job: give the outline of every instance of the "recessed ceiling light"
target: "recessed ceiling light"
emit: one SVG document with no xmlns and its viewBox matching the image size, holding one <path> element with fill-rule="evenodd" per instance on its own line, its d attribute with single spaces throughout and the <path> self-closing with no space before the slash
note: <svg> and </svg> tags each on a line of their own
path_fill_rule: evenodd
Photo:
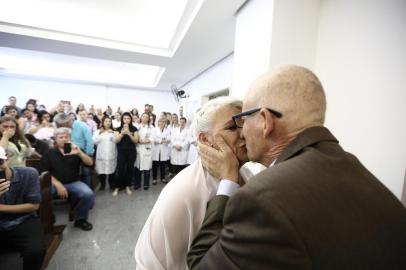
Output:
<svg viewBox="0 0 406 270">
<path fill-rule="evenodd" d="M 129 0 L 125 1 L 91 0 L 2 0 L 0 12 L 0 31 L 18 34 L 30 35 L 40 37 L 77 43 L 135 51 L 143 53 L 156 54 L 171 56 L 199 10 L 204 0 Z"/>
<path fill-rule="evenodd" d="M 87 82 L 111 85 L 118 85 L 136 87 L 155 87 L 158 83 L 165 69 L 165 68 L 158 66 L 118 62 L 96 59 L 39 52 L 15 49 L 7 48 L 0 48 L 0 67 L 3 73 L 14 74 L 18 74 L 48 78 L 69 80 Z"/>
</svg>

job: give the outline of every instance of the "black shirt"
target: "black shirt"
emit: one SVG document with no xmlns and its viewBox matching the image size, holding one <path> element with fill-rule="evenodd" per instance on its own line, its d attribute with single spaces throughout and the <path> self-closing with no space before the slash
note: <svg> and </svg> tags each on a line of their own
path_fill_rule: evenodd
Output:
<svg viewBox="0 0 406 270">
<path fill-rule="evenodd" d="M 117 148 L 118 150 L 123 149 L 135 149 L 135 144 L 127 134 L 124 134 L 120 142 L 117 144 Z M 129 130 L 133 135 L 133 133 L 138 131 L 138 129 L 137 128 L 133 126 L 129 126 Z M 121 132 L 122 128 L 121 129 L 120 127 L 116 129 L 118 130 L 116 131 Z"/>
<path fill-rule="evenodd" d="M 43 156 L 48 150 L 49 152 L 49 147 L 47 143 L 41 140 L 36 139 L 35 143 L 30 144 L 35 148 L 36 152 L 37 152 Z"/>
<path fill-rule="evenodd" d="M 62 183 L 66 184 L 80 180 L 80 176 L 79 174 L 80 170 L 81 160 L 78 155 L 68 155 L 64 156 L 58 149 L 51 149 L 45 153 L 41 160 L 41 171 L 50 171 L 51 175 L 53 176 Z"/>
</svg>

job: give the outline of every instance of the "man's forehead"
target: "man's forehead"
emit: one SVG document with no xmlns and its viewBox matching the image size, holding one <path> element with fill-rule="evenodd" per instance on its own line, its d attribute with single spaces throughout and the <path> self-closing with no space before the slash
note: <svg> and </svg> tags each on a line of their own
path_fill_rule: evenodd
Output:
<svg viewBox="0 0 406 270">
<path fill-rule="evenodd" d="M 253 97 L 253 96 L 246 95 L 243 101 L 243 103 L 242 110 L 245 111 L 249 110 L 254 108 L 256 104 L 256 100 Z"/>
</svg>

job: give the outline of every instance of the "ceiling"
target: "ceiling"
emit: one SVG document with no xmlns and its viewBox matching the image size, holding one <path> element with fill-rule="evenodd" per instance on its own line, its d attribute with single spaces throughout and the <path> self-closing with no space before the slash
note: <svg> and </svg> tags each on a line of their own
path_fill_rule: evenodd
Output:
<svg viewBox="0 0 406 270">
<path fill-rule="evenodd" d="M 77 81 L 145 89 L 169 91 L 172 84 L 181 85 L 231 53 L 234 47 L 235 13 L 246 0 L 123 0 L 119 1 L 107 0 L 0 0 L 0 72 L 4 75 L 17 74 L 29 76 Z M 86 71 L 93 71 L 87 75 Z"/>
</svg>

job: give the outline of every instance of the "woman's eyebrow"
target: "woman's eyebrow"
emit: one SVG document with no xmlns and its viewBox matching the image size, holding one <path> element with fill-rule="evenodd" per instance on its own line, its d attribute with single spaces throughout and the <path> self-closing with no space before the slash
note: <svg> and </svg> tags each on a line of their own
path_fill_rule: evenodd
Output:
<svg viewBox="0 0 406 270">
<path fill-rule="evenodd" d="M 222 125 L 224 126 L 222 127 L 226 127 L 226 128 L 231 126 L 235 124 L 234 123 L 232 119 L 231 119 Z"/>
</svg>

